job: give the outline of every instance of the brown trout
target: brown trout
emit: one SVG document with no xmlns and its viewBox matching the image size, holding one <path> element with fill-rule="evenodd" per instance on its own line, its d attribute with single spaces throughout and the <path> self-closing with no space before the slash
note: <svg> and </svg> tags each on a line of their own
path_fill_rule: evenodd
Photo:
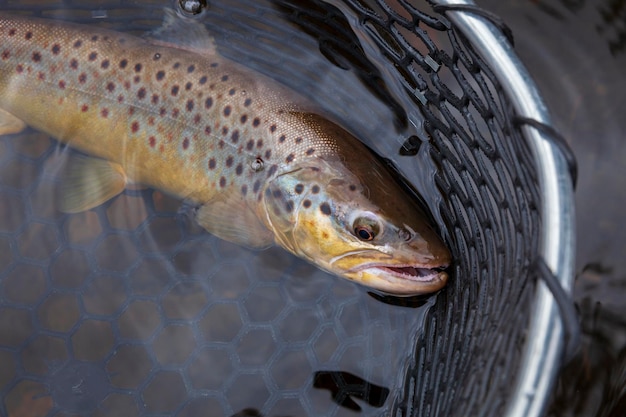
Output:
<svg viewBox="0 0 626 417">
<path fill-rule="evenodd" d="M 252 248 L 263 248 L 275 243 L 327 271 L 386 293 L 404 296 L 432 292 L 444 287 L 448 275 L 442 270 L 450 263 L 450 253 L 428 224 L 418 205 L 410 199 L 379 160 L 358 140 L 290 90 L 267 77 L 219 56 L 204 25 L 167 11 L 164 27 L 145 38 L 87 26 L 0 14 L 0 134 L 16 133 L 27 124 L 90 156 L 76 158 L 65 183 L 61 211 L 77 212 L 93 208 L 122 192 L 128 183 L 140 183 L 196 204 L 198 224 L 220 238 Z"/>
</svg>

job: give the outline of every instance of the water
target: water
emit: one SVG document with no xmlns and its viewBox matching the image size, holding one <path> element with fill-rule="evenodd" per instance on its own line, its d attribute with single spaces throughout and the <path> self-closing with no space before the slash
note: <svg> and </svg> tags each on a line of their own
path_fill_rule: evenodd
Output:
<svg viewBox="0 0 626 417">
<path fill-rule="evenodd" d="M 621 2 L 597 0 L 535 2 L 531 1 L 501 1 L 485 0 L 478 3 L 501 15 L 514 31 L 517 51 L 537 83 L 553 116 L 555 126 L 564 134 L 575 153 L 579 164 L 579 180 L 576 192 L 577 228 L 577 277 L 574 290 L 574 297 L 580 312 L 584 337 L 581 351 L 563 371 L 550 412 L 553 416 L 623 415 L 612 401 L 621 398 L 624 402 L 624 369 L 626 346 L 626 260 L 626 232 L 623 227 L 626 198 L 626 121 L 622 115 L 626 100 L 626 46 L 623 41 L 626 10 Z"/>
<path fill-rule="evenodd" d="M 354 416 L 347 400 L 332 401 L 337 377 L 361 388 L 366 380 L 371 388 L 351 393 L 364 415 L 378 415 L 390 406 L 387 394 L 400 388 L 410 351 L 428 308 L 436 301 L 435 297 L 418 300 L 405 307 L 387 304 L 369 295 L 366 290 L 322 272 L 277 248 L 257 253 L 223 242 L 199 230 L 176 201 L 158 192 L 137 187 L 91 211 L 70 216 L 55 210 L 56 190 L 71 150 L 32 130 L 0 139 L 0 235 L 2 286 L 0 294 L 0 398 L 0 414 L 15 416 L 23 410 L 54 416 L 57 412 L 106 415 L 169 414 L 191 415 L 200 408 L 204 415 L 227 416 L 250 407 L 269 415 Z M 268 2 L 214 2 L 207 19 L 214 22 L 218 47 L 225 56 L 244 61 L 298 89 L 363 136 L 371 146 L 385 154 L 384 143 L 401 144 L 389 105 L 363 87 L 362 81 L 323 58 L 312 39 L 283 22 L 291 36 L 288 46 L 278 33 L 259 39 L 244 29 L 256 15 L 278 20 L 280 15 Z M 160 23 L 160 8 L 95 11 L 86 8 L 54 13 L 34 4 L 30 8 L 47 16 L 61 16 L 88 23 L 94 17 L 133 16 L 139 33 Z M 309 72 L 289 71 L 295 63 Z M 386 150 L 397 153 L 396 144 Z M 0 10 L 10 6 L 0 1 Z"/>
</svg>

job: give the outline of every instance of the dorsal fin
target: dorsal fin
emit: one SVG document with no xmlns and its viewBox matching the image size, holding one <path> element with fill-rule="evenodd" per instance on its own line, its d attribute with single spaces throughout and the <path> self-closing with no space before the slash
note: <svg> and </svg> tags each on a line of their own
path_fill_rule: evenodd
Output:
<svg viewBox="0 0 626 417">
<path fill-rule="evenodd" d="M 144 35 L 144 38 L 153 43 L 171 47 L 183 49 L 204 55 L 210 55 L 216 53 L 214 41 L 205 26 L 199 21 L 185 17 L 168 8 L 164 8 L 164 21 L 161 27 Z"/>
</svg>

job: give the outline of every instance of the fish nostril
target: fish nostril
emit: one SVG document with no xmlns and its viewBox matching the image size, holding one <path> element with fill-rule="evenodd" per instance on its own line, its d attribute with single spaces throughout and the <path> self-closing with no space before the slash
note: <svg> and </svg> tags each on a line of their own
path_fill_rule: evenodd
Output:
<svg viewBox="0 0 626 417">
<path fill-rule="evenodd" d="M 404 228 L 400 228 L 398 231 L 399 238 L 407 242 L 411 240 L 413 236 L 412 237 L 412 233 Z"/>
</svg>

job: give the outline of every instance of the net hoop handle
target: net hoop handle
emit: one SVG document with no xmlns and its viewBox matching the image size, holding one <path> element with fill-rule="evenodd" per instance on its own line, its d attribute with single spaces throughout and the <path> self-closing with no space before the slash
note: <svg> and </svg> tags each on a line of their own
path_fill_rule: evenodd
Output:
<svg viewBox="0 0 626 417">
<path fill-rule="evenodd" d="M 547 131 L 525 122 L 520 128 L 531 147 L 537 167 L 541 198 L 540 212 L 542 220 L 539 255 L 567 294 L 571 294 L 574 278 L 574 259 L 575 231 L 573 179 L 570 174 L 571 163 Z M 563 350 L 563 326 L 556 301 L 544 281 L 539 281 L 537 287 L 528 332 L 519 371 L 506 407 L 505 417 L 539 417 L 543 416 L 560 368 Z M 486 17 L 472 12 L 475 3 L 470 0 L 430 0 L 431 5 L 447 7 L 440 9 L 475 47 L 477 52 L 490 66 L 511 102 L 518 117 L 524 120 L 533 120 L 544 126 L 551 126 L 550 114 L 532 78 L 515 53 L 505 34 Z"/>
</svg>

